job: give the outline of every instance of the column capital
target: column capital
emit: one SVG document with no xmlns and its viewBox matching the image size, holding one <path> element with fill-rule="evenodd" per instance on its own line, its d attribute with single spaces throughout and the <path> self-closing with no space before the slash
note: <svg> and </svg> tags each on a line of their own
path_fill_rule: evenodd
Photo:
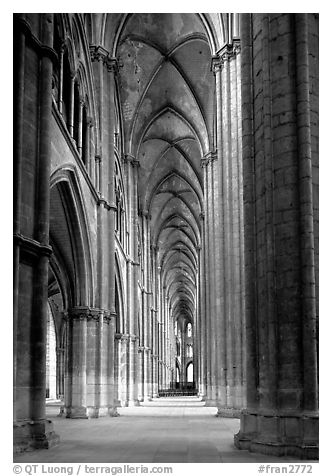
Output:
<svg viewBox="0 0 332 476">
<path fill-rule="evenodd" d="M 130 164 L 134 167 L 139 167 L 140 165 L 139 161 L 136 158 L 136 157 L 131 154 L 127 153 L 129 154 L 124 154 L 124 162 Z"/>
<path fill-rule="evenodd" d="M 122 334 L 120 337 L 121 342 L 129 342 L 129 340 L 130 336 L 127 334 Z"/>
<path fill-rule="evenodd" d="M 99 317 L 105 314 L 105 311 L 101 309 L 87 307 L 85 306 L 78 306 L 74 308 L 69 309 L 69 319 L 82 321 L 84 320 L 88 321 L 93 320 L 97 321 L 101 318 Z"/>
<path fill-rule="evenodd" d="M 101 62 L 99 61 L 104 61 L 109 55 L 109 51 L 100 45 L 98 46 L 94 45 L 90 45 L 90 55 L 92 62 L 96 61 Z"/>
<path fill-rule="evenodd" d="M 87 126 L 91 128 L 95 125 L 95 122 L 91 116 L 90 115 L 87 119 Z"/>
<path fill-rule="evenodd" d="M 233 39 L 233 43 L 226 44 L 212 57 L 211 64 L 211 70 L 215 73 L 220 70 L 221 70 L 225 62 L 226 62 L 233 58 L 238 54 L 239 54 L 241 50 L 241 46 L 240 39 Z"/>
<path fill-rule="evenodd" d="M 110 210 L 112 209 L 112 205 L 107 201 L 107 199 L 100 194 L 99 193 L 98 206 L 103 205 L 106 210 Z"/>
<path fill-rule="evenodd" d="M 148 210 L 144 209 L 142 211 L 142 208 L 139 212 L 139 215 L 143 217 L 145 217 L 150 220 L 151 220 L 151 215 L 150 215 Z"/>
<path fill-rule="evenodd" d="M 120 65 L 116 57 L 114 57 L 108 56 L 104 61 L 104 63 L 106 66 L 108 72 L 112 72 L 114 74 L 118 74 Z"/>
<path fill-rule="evenodd" d="M 218 156 L 217 157 L 217 152 L 215 149 L 214 151 L 210 151 L 205 154 L 201 159 L 201 167 L 203 168 L 207 166 L 212 162 L 216 160 L 217 160 Z"/>
<path fill-rule="evenodd" d="M 105 310 L 103 317 L 103 322 L 106 324 L 110 324 L 116 317 L 116 313 L 114 312 L 108 311 L 106 312 Z"/>
<path fill-rule="evenodd" d="M 39 256 L 45 256 L 49 257 L 52 255 L 53 251 L 52 247 L 48 244 L 37 241 L 29 237 L 27 237 L 19 233 L 14 233 L 14 241 L 15 245 L 19 246 L 23 252 L 31 258 L 36 258 Z"/>
<path fill-rule="evenodd" d="M 121 64 L 120 66 L 119 62 L 116 57 L 112 57 L 109 51 L 102 46 L 100 44 L 99 46 L 95 45 L 90 45 L 90 53 L 91 61 L 94 62 L 96 61 L 101 62 L 104 64 L 109 72 L 117 73 Z"/>
</svg>

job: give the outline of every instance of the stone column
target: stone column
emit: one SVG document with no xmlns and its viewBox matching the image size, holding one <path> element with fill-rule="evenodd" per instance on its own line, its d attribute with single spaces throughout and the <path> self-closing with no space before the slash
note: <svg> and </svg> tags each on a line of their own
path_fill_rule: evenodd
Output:
<svg viewBox="0 0 332 476">
<path fill-rule="evenodd" d="M 65 410 L 67 418 L 87 418 L 86 387 L 86 374 L 87 344 L 87 309 L 76 309 L 70 311 L 68 318 L 69 323 L 68 330 L 68 373 L 66 395 Z"/>
<path fill-rule="evenodd" d="M 202 400 L 206 400 L 207 384 L 207 321 L 207 307 L 206 285 L 205 278 L 206 274 L 205 267 L 205 252 L 204 254 L 205 246 L 205 226 L 204 213 L 200 213 L 201 228 L 202 244 L 201 248 L 198 252 L 199 263 L 198 267 L 199 285 L 200 296 L 199 303 L 199 326 L 196 331 L 196 339 L 199 339 L 200 343 L 199 345 L 200 349 L 199 360 L 199 372 L 198 393 Z"/>
<path fill-rule="evenodd" d="M 129 390 L 128 386 L 129 376 L 129 335 L 122 335 L 120 341 L 120 356 L 119 362 L 120 366 L 120 370 L 119 374 L 120 382 L 119 392 L 120 396 L 121 406 L 128 406 L 129 398 Z"/>
<path fill-rule="evenodd" d="M 156 398 L 158 395 L 158 367 L 157 344 L 157 333 L 156 329 L 157 325 L 157 311 L 154 309 L 151 310 L 152 318 L 152 351 L 151 355 L 152 377 L 152 398 Z"/>
<path fill-rule="evenodd" d="M 66 389 L 65 412 L 67 418 L 94 418 L 107 415 L 116 416 L 116 407 L 114 403 L 114 332 L 112 318 L 107 311 L 85 307 L 77 307 L 70 310 L 67 328 L 67 348 Z M 112 399 L 108 398 L 111 393 Z"/>
<path fill-rule="evenodd" d="M 63 399 L 64 394 L 63 381 L 64 361 L 65 353 L 65 349 L 62 347 L 57 347 L 56 352 L 56 378 L 57 376 L 56 390 L 57 398 Z"/>
<path fill-rule="evenodd" d="M 130 232 L 129 257 L 127 266 L 128 272 L 128 314 L 129 318 L 128 327 L 128 331 L 130 335 L 129 354 L 129 399 L 130 405 L 139 405 L 137 396 L 138 390 L 137 373 L 138 341 L 137 337 L 138 333 L 138 270 L 139 265 L 138 260 L 137 221 L 138 208 L 137 203 L 137 186 L 139 162 L 131 155 L 127 154 L 125 159 L 127 172 L 127 195 L 129 202 L 129 228 Z"/>
<path fill-rule="evenodd" d="M 138 356 L 137 367 L 138 393 L 138 401 L 143 403 L 144 399 L 144 387 L 145 369 L 144 348 L 143 346 L 138 346 Z"/>
<path fill-rule="evenodd" d="M 114 336 L 114 403 L 115 407 L 121 406 L 121 398 L 120 400 L 121 392 L 121 334 L 117 333 Z"/>
<path fill-rule="evenodd" d="M 315 18 L 310 14 L 247 14 L 241 16 L 241 37 L 243 44 L 242 73 L 243 148 L 246 299 L 245 303 L 247 338 L 247 409 L 242 412 L 240 432 L 235 436 L 236 447 L 276 455 L 292 455 L 298 458 L 318 458 L 317 368 L 314 245 L 311 142 L 311 134 L 315 126 L 310 118 L 309 75 L 316 76 L 317 72 L 309 69 L 309 33 L 315 36 Z M 319 54 L 313 48 L 311 55 Z"/>
<path fill-rule="evenodd" d="M 87 140 L 88 138 L 87 151 L 88 151 L 87 158 L 88 163 L 87 164 L 87 169 L 89 173 L 91 180 L 95 187 L 96 187 L 95 166 L 95 161 L 92 152 L 94 150 L 93 141 L 94 134 L 93 133 L 95 124 L 91 117 L 89 117 L 88 123 Z"/>
<path fill-rule="evenodd" d="M 58 104 L 58 109 L 60 114 L 64 113 L 63 112 L 63 62 L 64 56 L 65 46 L 66 45 L 62 44 L 60 49 L 59 66 L 59 85 Z"/>
<path fill-rule="evenodd" d="M 144 399 L 150 400 L 152 391 L 151 386 L 151 311 L 151 298 L 152 292 L 150 270 L 150 231 L 149 227 L 151 218 L 147 210 L 143 210 L 142 213 L 143 247 L 143 263 L 144 277 L 142 299 L 144 303 L 143 308 L 144 312 L 143 319 L 143 329 L 144 349 Z"/>
<path fill-rule="evenodd" d="M 49 210 L 50 189 L 49 185 L 52 109 L 52 81 L 53 67 L 52 62 L 58 60 L 52 47 L 53 43 L 53 14 L 29 14 L 28 19 L 23 15 L 15 15 L 15 52 L 18 66 L 15 72 L 15 105 L 17 142 L 14 148 L 15 168 L 15 177 L 18 181 L 18 189 L 14 196 L 15 203 L 14 226 L 14 287 L 14 394 L 15 398 L 14 417 L 14 451 L 22 451 L 33 448 L 47 448 L 59 441 L 53 430 L 52 423 L 45 418 L 47 305 L 48 291 L 47 287 L 49 259 L 52 250 L 49 246 Z M 28 73 L 25 67 L 25 57 L 35 65 L 35 70 Z M 23 128 L 23 122 L 30 125 Z M 25 95 L 29 88 L 29 96 Z"/>
<path fill-rule="evenodd" d="M 208 305 L 208 313 L 209 317 L 207 321 L 207 346 L 210 350 L 207 359 L 207 391 L 206 406 L 216 406 L 217 402 L 217 378 L 216 355 L 216 287 L 215 264 L 214 252 L 215 232 L 214 219 L 213 215 L 214 209 L 214 171 L 215 167 L 211 164 L 216 158 L 209 155 L 201 160 L 205 171 L 204 189 L 205 195 L 206 239 L 205 244 L 206 244 L 207 280 L 207 294 L 209 298 Z"/>
<path fill-rule="evenodd" d="M 75 79 L 74 75 L 71 76 L 70 89 L 70 99 L 69 110 L 68 125 L 67 123 L 69 133 L 71 137 L 73 137 L 74 129 L 74 91 Z"/>
<path fill-rule="evenodd" d="M 110 207 L 108 217 L 109 249 L 109 286 L 108 295 L 109 299 L 108 306 L 110 310 L 109 339 L 109 364 L 108 377 L 110 381 L 108 400 L 108 404 L 110 409 L 109 413 L 113 416 L 117 416 L 116 403 L 117 398 L 115 394 L 116 390 L 114 382 L 115 353 L 114 348 L 115 320 L 116 316 L 115 307 L 115 217 L 117 210 L 115 200 L 114 180 L 115 168 L 115 158 L 114 151 L 115 147 L 114 138 L 115 125 L 116 121 L 115 116 L 115 91 L 116 79 L 118 71 L 118 64 L 116 58 L 112 58 L 108 56 L 106 62 L 109 86 L 108 88 L 109 94 L 109 165 L 108 172 L 109 176 L 108 183 L 108 196 Z"/>
<path fill-rule="evenodd" d="M 115 376 L 116 368 L 118 365 L 118 349 L 114 349 L 118 345 L 118 341 L 115 337 L 115 315 L 112 311 L 108 314 L 105 314 L 103 319 L 104 321 L 104 326 L 106 337 L 108 340 L 106 358 L 104 362 L 105 368 L 105 382 L 107 385 L 107 398 L 105 398 L 105 407 L 107 407 L 107 414 L 112 417 L 116 417 L 120 415 L 117 411 L 117 407 L 119 403 L 118 398 L 118 382 L 115 381 Z"/>
<path fill-rule="evenodd" d="M 244 320 L 243 305 L 243 249 L 242 240 L 243 232 L 242 209 L 242 192 L 241 145 L 239 134 L 239 121 L 241 117 L 240 99 L 239 94 L 240 74 L 238 70 L 239 42 L 234 40 L 233 44 L 227 44 L 212 61 L 216 80 L 216 101 L 217 161 L 213 161 L 214 173 L 213 187 L 215 204 L 213 213 L 214 233 L 215 238 L 214 245 L 216 293 L 216 330 L 214 334 L 217 340 L 217 358 L 218 416 L 238 416 L 243 403 L 243 324 Z"/>
<path fill-rule="evenodd" d="M 81 98 L 80 97 L 78 108 L 78 131 L 77 148 L 79 155 L 82 159 L 82 141 L 83 121 L 83 104 L 84 104 Z"/>
</svg>

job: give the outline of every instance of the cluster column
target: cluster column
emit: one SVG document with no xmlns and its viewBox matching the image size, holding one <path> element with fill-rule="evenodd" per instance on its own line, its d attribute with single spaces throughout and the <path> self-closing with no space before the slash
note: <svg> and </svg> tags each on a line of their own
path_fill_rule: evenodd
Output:
<svg viewBox="0 0 332 476">
<path fill-rule="evenodd" d="M 206 232 L 209 254 L 214 259 L 209 264 L 211 276 L 209 283 L 211 312 L 208 327 L 212 341 L 212 347 L 210 385 L 211 399 L 207 398 L 207 404 L 218 406 L 218 416 L 238 416 L 244 402 L 243 398 L 245 378 L 243 362 L 245 357 L 244 332 L 243 232 L 242 177 L 241 131 L 240 70 L 239 66 L 240 54 L 239 41 L 234 40 L 232 44 L 226 45 L 213 60 L 213 67 L 216 83 L 216 152 L 205 158 L 208 167 L 207 174 L 208 224 Z M 210 285 L 213 278 L 215 283 Z"/>
<path fill-rule="evenodd" d="M 52 85 L 53 63 L 57 59 L 53 48 L 53 14 L 14 15 L 15 40 L 14 51 L 19 68 L 14 71 L 15 105 L 14 177 L 15 181 L 14 210 L 14 349 L 15 356 L 14 365 L 14 451 L 22 451 L 32 448 L 47 448 L 58 442 L 58 436 L 54 433 L 52 423 L 45 418 L 47 303 L 48 293 L 48 274 L 49 258 L 52 251 L 49 245 L 50 201 L 50 188 L 49 184 L 50 170 L 52 106 Z M 26 75 L 25 59 L 35 67 L 35 72 Z M 40 80 L 31 82 L 31 75 Z M 24 95 L 24 90 L 29 90 L 29 97 Z"/>
<path fill-rule="evenodd" d="M 313 45 L 318 34 L 318 22 L 312 14 L 247 14 L 241 16 L 241 36 L 243 44 L 242 72 L 243 146 L 245 242 L 245 252 L 247 356 L 247 409 L 242 412 L 240 432 L 235 437 L 236 447 L 277 455 L 293 455 L 300 458 L 318 458 L 317 341 L 315 239 L 314 233 L 313 156 L 311 139 L 315 132 L 316 124 L 312 121 L 309 88 L 314 88 L 312 78 L 317 77 L 317 71 L 310 68 L 311 58 L 317 57 L 318 52 Z"/>
<path fill-rule="evenodd" d="M 132 155 L 128 154 L 125 157 L 127 184 L 127 195 L 129 203 L 129 215 L 128 219 L 129 227 L 129 256 L 127 262 L 127 282 L 128 286 L 127 295 L 127 311 L 128 315 L 127 330 L 129 336 L 128 349 L 128 405 L 139 405 L 138 394 L 138 272 L 140 263 L 138 261 L 138 214 L 137 193 L 138 171 L 139 163 Z"/>
<path fill-rule="evenodd" d="M 152 345 L 151 332 L 151 307 L 152 295 L 151 266 L 150 262 L 151 258 L 150 252 L 151 248 L 150 243 L 150 223 L 151 217 L 146 209 L 142 211 L 143 244 L 143 274 L 144 278 L 143 287 L 143 293 L 142 297 L 144 302 L 143 308 L 144 312 L 143 319 L 143 334 L 144 338 L 143 355 L 144 375 L 143 390 L 144 399 L 151 400 L 152 394 L 152 370 L 151 349 Z"/>
<path fill-rule="evenodd" d="M 65 406 L 64 410 L 67 418 L 94 418 L 107 415 L 113 416 L 117 413 L 114 404 L 114 376 L 113 372 L 114 362 L 114 335 L 113 320 L 107 312 L 99 309 L 84 307 L 76 307 L 69 311 L 67 323 L 67 362 L 65 378 Z"/>
</svg>

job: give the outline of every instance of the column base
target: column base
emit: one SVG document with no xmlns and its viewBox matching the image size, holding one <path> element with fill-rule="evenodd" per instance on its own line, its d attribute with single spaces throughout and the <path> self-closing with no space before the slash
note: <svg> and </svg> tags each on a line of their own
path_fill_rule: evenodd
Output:
<svg viewBox="0 0 332 476">
<path fill-rule="evenodd" d="M 235 418 L 239 419 L 241 414 L 241 409 L 229 408 L 218 407 L 216 417 L 229 418 Z"/>
<path fill-rule="evenodd" d="M 218 404 L 217 400 L 205 398 L 205 406 L 208 407 L 217 407 L 218 405 Z"/>
<path fill-rule="evenodd" d="M 142 400 L 138 401 L 140 402 L 140 404 L 148 403 L 146 402 L 151 402 L 153 400 L 151 396 L 146 396 L 148 397 L 144 397 Z"/>
<path fill-rule="evenodd" d="M 110 412 L 113 412 L 113 407 L 105 406 L 99 406 L 101 407 L 93 406 L 88 406 L 87 409 L 87 414 L 88 418 L 94 418 L 105 417 L 110 415 Z M 115 410 L 116 412 L 116 407 Z"/>
<path fill-rule="evenodd" d="M 13 432 L 14 439 L 13 444 L 14 453 L 20 453 L 37 449 L 48 449 L 59 444 L 60 439 L 53 429 L 53 424 L 51 420 L 40 420 L 42 421 L 15 422 Z"/>
<path fill-rule="evenodd" d="M 75 419 L 75 418 L 82 419 L 87 419 L 88 417 L 88 411 L 87 407 L 83 406 L 78 407 L 74 407 L 70 406 L 65 408 L 66 418 L 70 418 Z"/>
<path fill-rule="evenodd" d="M 117 410 L 117 407 L 115 406 L 113 407 L 109 407 L 108 410 L 108 416 L 113 417 L 119 417 L 120 415 Z"/>
<path fill-rule="evenodd" d="M 140 406 L 140 402 L 137 398 L 136 400 L 130 400 L 128 401 L 126 406 L 131 407 L 136 406 Z"/>
<path fill-rule="evenodd" d="M 293 456 L 300 459 L 318 459 L 319 453 L 319 448 L 318 444 L 319 436 L 319 422 L 318 415 L 307 414 L 291 415 L 285 415 L 269 413 L 258 413 L 245 410 L 241 414 L 241 424 L 239 433 L 234 436 L 234 443 L 237 448 L 275 456 Z"/>
</svg>

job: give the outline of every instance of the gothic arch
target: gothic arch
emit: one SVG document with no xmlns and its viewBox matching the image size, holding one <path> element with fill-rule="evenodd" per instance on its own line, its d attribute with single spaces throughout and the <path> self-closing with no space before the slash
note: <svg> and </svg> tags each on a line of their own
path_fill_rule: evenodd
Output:
<svg viewBox="0 0 332 476">
<path fill-rule="evenodd" d="M 66 295 L 71 296 L 71 303 L 73 306 L 84 305 L 93 305 L 94 300 L 93 273 L 93 262 L 91 258 L 91 247 L 84 204 L 78 180 L 75 172 L 71 167 L 58 169 L 51 175 L 50 240 L 54 248 L 57 261 L 61 260 L 68 276 L 69 290 Z"/>
<path fill-rule="evenodd" d="M 120 266 L 119 261 L 118 253 L 116 249 L 115 254 L 115 301 L 116 319 L 115 332 L 123 334 L 124 330 L 124 308 L 125 310 L 124 301 L 124 297 L 125 299 L 123 280 Z"/>
</svg>

